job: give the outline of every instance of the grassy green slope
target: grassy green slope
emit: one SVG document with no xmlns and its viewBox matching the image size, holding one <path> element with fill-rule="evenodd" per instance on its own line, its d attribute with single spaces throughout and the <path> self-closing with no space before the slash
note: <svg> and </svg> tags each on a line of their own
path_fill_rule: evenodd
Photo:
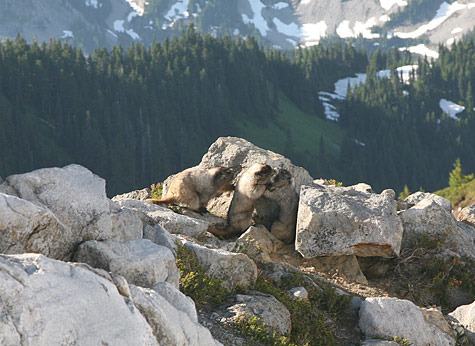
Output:
<svg viewBox="0 0 475 346">
<path fill-rule="evenodd" d="M 435 191 L 434 193 L 450 200 L 454 208 L 463 207 L 474 204 L 475 202 L 475 179 L 458 187 L 448 187 L 441 190 Z"/>
<path fill-rule="evenodd" d="M 279 111 L 274 122 L 259 126 L 254 123 L 247 121 L 243 121 L 238 123 L 236 131 L 233 135 L 244 138 L 258 146 L 281 154 L 291 159 L 293 163 L 302 166 L 308 170 L 314 178 L 331 178 L 340 176 L 338 170 L 335 166 L 323 165 L 320 156 L 321 151 L 320 144 L 320 138 L 323 138 L 325 162 L 336 162 L 339 154 L 339 150 L 343 137 L 342 131 L 336 123 L 322 119 L 314 115 L 307 114 L 299 109 L 284 95 L 280 95 L 279 102 Z"/>
</svg>

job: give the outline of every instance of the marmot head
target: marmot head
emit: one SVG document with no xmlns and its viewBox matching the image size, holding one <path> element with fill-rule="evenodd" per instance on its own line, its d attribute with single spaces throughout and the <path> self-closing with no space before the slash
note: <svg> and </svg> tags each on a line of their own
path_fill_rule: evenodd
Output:
<svg viewBox="0 0 475 346">
<path fill-rule="evenodd" d="M 213 179 L 216 185 L 222 191 L 230 191 L 234 190 L 233 182 L 237 174 L 240 172 L 241 168 L 240 166 L 232 167 L 223 167 L 215 167 L 214 170 L 215 170 Z"/>
<path fill-rule="evenodd" d="M 289 171 L 285 169 L 281 168 L 280 168 L 267 185 L 267 189 L 271 191 L 275 189 L 281 188 L 292 184 L 292 177 Z"/>
<path fill-rule="evenodd" d="M 248 169 L 254 172 L 255 181 L 256 185 L 263 185 L 268 183 L 274 174 L 276 172 L 269 166 L 270 165 L 257 163 L 253 165 Z"/>
</svg>

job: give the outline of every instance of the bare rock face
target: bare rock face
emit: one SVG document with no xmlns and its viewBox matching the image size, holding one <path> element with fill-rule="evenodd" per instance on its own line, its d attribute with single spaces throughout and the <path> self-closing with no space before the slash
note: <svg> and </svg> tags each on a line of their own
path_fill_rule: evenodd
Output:
<svg viewBox="0 0 475 346">
<path fill-rule="evenodd" d="M 475 205 L 471 205 L 473 206 L 466 207 L 461 210 L 458 214 L 457 219 L 460 221 L 462 221 L 474 227 L 475 227 Z"/>
<path fill-rule="evenodd" d="M 117 201 L 125 199 L 129 199 L 144 200 L 151 198 L 151 191 L 149 188 L 145 188 L 140 190 L 135 190 L 130 192 L 114 196 L 111 201 Z"/>
<path fill-rule="evenodd" d="M 181 238 L 182 244 L 193 251 L 199 264 L 206 270 L 207 274 L 221 280 L 224 287 L 230 290 L 238 286 L 248 287 L 256 281 L 257 277 L 257 266 L 248 256 L 242 253 L 235 253 L 219 249 L 210 248 L 197 244 Z"/>
<path fill-rule="evenodd" d="M 133 210 L 127 208 L 121 207 L 116 203 L 114 201 L 110 201 L 110 213 L 112 224 L 113 239 L 117 241 L 126 241 L 135 239 L 139 239 L 143 237 L 143 223 L 140 218 L 137 212 Z"/>
<path fill-rule="evenodd" d="M 358 191 L 351 188 L 313 185 L 302 185 L 297 219 L 296 250 L 301 253 L 304 258 L 312 258 L 318 256 L 332 256 L 347 255 L 391 257 L 399 254 L 403 230 L 401 221 L 396 214 L 396 203 L 394 199 L 394 191 L 386 190 L 380 194 L 376 194 Z"/>
<path fill-rule="evenodd" d="M 272 255 L 276 253 L 276 252 L 285 245 L 271 233 L 263 226 L 252 226 L 238 238 L 236 242 L 238 244 L 240 244 L 246 248 L 248 256 L 254 259 L 261 260 L 268 262 L 272 262 Z"/>
<path fill-rule="evenodd" d="M 209 168 L 217 166 L 235 167 L 240 165 L 243 171 L 255 163 L 262 163 L 267 164 L 274 168 L 280 167 L 285 169 L 290 172 L 294 180 L 296 192 L 299 193 L 301 184 L 310 184 L 313 180 L 309 173 L 304 168 L 293 165 L 290 160 L 279 154 L 258 147 L 244 139 L 233 137 L 220 137 L 211 145 L 207 152 L 203 157 L 199 165 L 202 167 Z"/>
<path fill-rule="evenodd" d="M 194 301 L 189 297 L 180 292 L 176 287 L 167 282 L 159 282 L 153 286 L 153 290 L 160 294 L 163 297 L 172 305 L 177 309 L 187 314 L 190 319 L 194 322 L 198 322 L 196 307 Z"/>
<path fill-rule="evenodd" d="M 155 244 L 149 240 L 145 239 L 139 239 L 121 243 L 110 241 L 88 241 L 81 244 L 76 255 L 76 260 L 80 262 L 84 262 L 94 267 L 103 269 L 126 278 L 128 282 L 132 283 L 139 286 L 152 288 L 157 282 L 166 281 L 178 288 L 179 284 L 179 273 L 175 263 L 175 259 L 171 251 L 167 248 Z"/>
<path fill-rule="evenodd" d="M 150 326 L 129 297 L 122 295 L 111 276 L 103 271 L 95 271 L 84 265 L 74 265 L 47 258 L 43 255 L 31 254 L 22 255 L 0 255 L 0 344 L 8 346 L 19 345 L 117 345 L 121 346 L 136 345 L 158 346 L 159 344 Z M 126 292 L 129 288 L 124 280 L 121 290 Z"/>
<path fill-rule="evenodd" d="M 444 245 L 459 254 L 475 258 L 475 228 L 463 222 L 458 222 L 449 211 L 430 198 L 424 198 L 414 206 L 400 214 L 401 219 L 403 223 L 404 233 L 402 244 L 403 247 L 410 247 L 412 243 L 424 235 L 434 236 L 446 238 Z"/>
<path fill-rule="evenodd" d="M 215 346 L 222 346 L 220 343 L 214 340 L 209 330 L 192 320 L 187 313 L 177 309 L 171 304 L 164 297 L 154 290 L 131 285 L 130 289 L 134 303 L 151 326 L 161 346 L 162 345 L 193 346 L 200 346 L 204 345 Z M 130 344 L 133 345 L 139 344 L 136 342 Z"/>
<path fill-rule="evenodd" d="M 448 346 L 457 344 L 455 338 L 456 334 L 444 318 L 441 312 L 435 309 L 426 309 L 418 307 L 410 301 L 393 298 L 377 297 L 379 298 L 366 298 L 361 305 L 360 312 L 359 326 L 361 330 L 367 338 L 372 338 L 394 336 L 406 339 L 416 346 L 446 345 Z"/>
<path fill-rule="evenodd" d="M 236 320 L 240 318 L 245 318 L 245 315 L 257 316 L 269 329 L 271 331 L 282 335 L 290 333 L 291 329 L 291 315 L 287 308 L 274 297 L 275 296 L 254 291 L 249 291 L 244 294 L 239 294 L 234 297 L 235 303 L 226 309 L 232 314 L 231 319 Z"/>
<path fill-rule="evenodd" d="M 57 259 L 62 259 L 69 256 L 69 253 L 73 250 L 72 243 L 67 240 L 74 238 L 69 228 L 64 226 L 51 211 L 42 207 L 17 197 L 0 193 L 0 253 L 11 254 L 16 254 L 28 252 L 41 253 L 49 257 Z"/>
</svg>

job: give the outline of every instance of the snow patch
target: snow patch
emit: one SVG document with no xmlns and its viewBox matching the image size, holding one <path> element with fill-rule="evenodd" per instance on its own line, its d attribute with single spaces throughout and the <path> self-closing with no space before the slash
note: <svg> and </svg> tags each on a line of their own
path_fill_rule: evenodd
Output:
<svg viewBox="0 0 475 346">
<path fill-rule="evenodd" d="M 364 38 L 371 39 L 378 38 L 381 36 L 377 33 L 372 33 L 371 28 L 375 26 L 377 22 L 375 17 L 371 17 L 366 23 L 356 21 L 352 30 L 350 27 L 350 22 L 347 20 L 342 21 L 339 25 L 336 30 L 337 34 L 342 38 L 358 37 L 361 34 Z"/>
<path fill-rule="evenodd" d="M 135 17 L 140 15 L 137 12 L 133 11 L 127 16 L 127 21 L 130 22 L 131 22 L 131 20 Z"/>
<path fill-rule="evenodd" d="M 271 7 L 277 10 L 279 10 L 289 7 L 289 4 L 284 2 L 280 2 L 275 4 Z"/>
<path fill-rule="evenodd" d="M 174 4 L 173 4 L 167 13 L 164 17 L 169 21 L 173 21 L 177 19 L 189 17 L 189 13 L 187 11 L 189 3 L 189 0 L 179 0 Z"/>
<path fill-rule="evenodd" d="M 419 44 L 419 45 L 406 48 L 400 48 L 401 51 L 409 51 L 409 52 L 425 56 L 436 59 L 439 57 L 439 53 L 435 51 L 430 49 L 423 44 Z"/>
<path fill-rule="evenodd" d="M 250 5 L 253 13 L 253 17 L 251 18 L 244 14 L 242 14 L 242 19 L 245 24 L 253 24 L 259 31 L 262 36 L 266 37 L 269 30 L 266 20 L 262 17 L 262 9 L 266 7 L 260 0 L 249 0 Z"/>
<path fill-rule="evenodd" d="M 95 8 L 96 9 L 100 8 L 104 5 L 103 4 L 98 2 L 98 0 L 86 0 L 85 3 L 86 6 Z"/>
<path fill-rule="evenodd" d="M 74 38 L 74 35 L 72 31 L 67 30 L 63 30 L 63 35 L 59 38 Z"/>
<path fill-rule="evenodd" d="M 461 4 L 456 1 L 449 5 L 445 0 L 440 6 L 434 18 L 426 24 L 422 25 L 414 31 L 410 32 L 395 32 L 393 35 L 403 39 L 416 38 L 426 33 L 427 32 L 435 29 L 456 12 L 461 10 L 468 9 L 475 7 L 475 3 Z"/>
<path fill-rule="evenodd" d="M 138 15 L 141 16 L 144 14 L 144 8 L 142 8 L 138 5 L 132 0 L 126 0 L 127 2 Z"/>
<path fill-rule="evenodd" d="M 445 113 L 450 117 L 456 120 L 459 120 L 457 116 L 455 115 L 461 112 L 466 108 L 462 106 L 454 103 L 445 99 L 441 99 L 439 102 L 440 107 L 443 111 Z"/>
<path fill-rule="evenodd" d="M 125 31 L 132 39 L 137 40 L 141 40 L 141 37 L 135 32 L 131 29 L 127 29 L 129 30 L 125 30 Z"/>
<path fill-rule="evenodd" d="M 299 3 L 302 5 L 305 5 L 310 3 L 312 1 L 310 0 L 303 0 Z"/>
<path fill-rule="evenodd" d="M 455 43 L 455 38 L 453 37 L 448 39 L 447 39 L 446 43 L 447 45 L 451 45 Z"/>
<path fill-rule="evenodd" d="M 109 33 L 116 38 L 118 38 L 118 37 L 114 32 L 109 29 L 107 29 L 108 34 Z"/>
<path fill-rule="evenodd" d="M 379 17 L 379 21 L 382 22 L 388 22 L 390 21 L 390 17 L 387 15 L 383 15 Z"/>
<path fill-rule="evenodd" d="M 113 25 L 114 31 L 119 32 L 125 32 L 124 25 L 123 27 L 124 21 L 125 20 L 115 20 L 113 23 Z"/>
<path fill-rule="evenodd" d="M 390 9 L 396 4 L 396 5 L 401 7 L 409 5 L 407 4 L 409 3 L 405 0 L 380 0 L 380 4 L 382 8 L 383 8 L 387 11 Z"/>
<path fill-rule="evenodd" d="M 310 46 L 318 44 L 321 38 L 326 36 L 326 34 L 327 26 L 325 21 L 321 21 L 317 23 L 306 23 L 302 25 L 301 30 L 303 39 L 306 41 L 305 44 L 306 46 Z"/>
<path fill-rule="evenodd" d="M 356 139 L 354 139 L 354 142 L 359 145 L 364 147 L 365 145 L 366 147 L 366 144 Z"/>
<path fill-rule="evenodd" d="M 454 28 L 451 32 L 451 34 L 456 34 L 461 32 L 464 30 L 460 27 L 458 27 Z"/>
<path fill-rule="evenodd" d="M 281 21 L 277 18 L 273 18 L 273 21 L 276 26 L 277 30 L 277 31 L 288 36 L 292 36 L 299 37 L 301 36 L 301 32 L 299 26 L 295 23 L 286 24 Z"/>
<path fill-rule="evenodd" d="M 238 35 L 239 35 L 240 32 L 239 29 L 236 28 L 235 30 L 234 28 L 233 35 L 237 36 Z"/>
</svg>

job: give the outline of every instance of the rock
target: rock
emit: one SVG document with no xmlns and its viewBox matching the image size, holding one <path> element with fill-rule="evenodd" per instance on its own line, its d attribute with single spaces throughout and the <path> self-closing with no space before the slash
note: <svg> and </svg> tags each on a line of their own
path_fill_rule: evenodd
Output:
<svg viewBox="0 0 475 346">
<path fill-rule="evenodd" d="M 281 248 L 285 245 L 279 240 L 263 226 L 252 226 L 237 239 L 236 244 L 241 244 L 242 247 L 246 248 L 246 254 L 253 259 L 266 261 L 267 263 L 272 261 L 271 257 Z"/>
<path fill-rule="evenodd" d="M 73 238 L 69 228 L 65 227 L 49 210 L 17 197 L 0 193 L 0 253 L 12 254 L 16 254 L 28 252 L 40 253 L 52 258 L 58 259 L 62 259 L 69 256 L 69 253 L 73 250 L 72 244 L 67 240 Z"/>
<path fill-rule="evenodd" d="M 179 273 L 175 263 L 175 258 L 169 249 L 155 244 L 149 240 L 145 239 L 139 239 L 121 243 L 110 241 L 88 241 L 81 244 L 76 254 L 76 260 L 80 262 L 84 262 L 94 267 L 103 269 L 122 276 L 126 278 L 128 282 L 139 286 L 152 288 L 157 282 L 166 281 L 178 288 L 179 284 Z"/>
<path fill-rule="evenodd" d="M 81 242 L 87 240 L 104 240 L 113 238 L 109 201 L 106 196 L 105 187 L 105 181 L 80 165 L 71 164 L 63 168 L 49 168 L 41 169 L 28 173 L 9 176 L 2 185 L 2 189 L 14 191 L 17 196 L 49 210 L 54 213 L 61 223 L 71 230 L 72 239 L 63 240 L 71 243 L 69 247 L 74 247 Z"/>
<path fill-rule="evenodd" d="M 187 314 L 190 319 L 194 322 L 198 322 L 196 307 L 194 301 L 189 297 L 185 295 L 181 292 L 174 286 L 166 282 L 159 282 L 153 286 L 153 290 L 160 294 L 164 298 L 172 305 L 177 309 Z"/>
<path fill-rule="evenodd" d="M 368 282 L 360 267 L 355 255 L 350 256 L 324 256 L 316 257 L 306 261 L 307 264 L 312 265 L 315 269 L 317 271 L 331 276 L 335 275 L 339 275 L 343 277 L 348 281 L 363 284 L 367 286 Z"/>
<path fill-rule="evenodd" d="M 235 303 L 227 308 L 227 310 L 231 315 L 230 320 L 236 321 L 242 318 L 246 318 L 246 314 L 260 318 L 263 324 L 270 328 L 271 331 L 282 335 L 291 333 L 291 315 L 287 308 L 274 297 L 274 296 L 255 291 L 249 291 L 244 294 L 239 294 L 234 297 Z"/>
<path fill-rule="evenodd" d="M 130 288 L 134 303 L 153 329 L 154 333 L 159 341 L 160 345 L 189 346 L 215 345 L 217 346 L 222 345 L 218 342 L 214 340 L 209 330 L 205 328 L 198 323 L 191 320 L 188 314 L 177 309 L 158 293 L 151 289 L 130 285 Z M 130 344 L 133 345 L 137 344 L 137 342 Z"/>
<path fill-rule="evenodd" d="M 165 228 L 169 233 L 176 234 L 181 234 L 198 239 L 204 236 L 205 233 L 209 227 L 209 223 L 205 221 L 178 214 L 167 208 L 162 207 L 148 202 L 129 199 L 121 200 L 117 202 L 119 205 L 142 213 L 144 223 L 152 224 L 158 224 Z"/>
<path fill-rule="evenodd" d="M 452 206 L 450 201 L 440 196 L 431 193 L 421 192 L 420 191 L 412 194 L 407 197 L 404 201 L 410 204 L 415 205 L 422 201 L 423 200 L 428 200 L 433 201 L 447 211 L 450 212 L 452 211 Z"/>
<path fill-rule="evenodd" d="M 217 166 L 223 166 L 230 167 L 241 166 L 243 171 L 255 163 L 264 163 L 269 165 L 273 168 L 279 167 L 288 170 L 294 179 L 296 192 L 299 193 L 301 184 L 310 184 L 313 180 L 309 173 L 304 168 L 293 165 L 290 160 L 281 155 L 268 150 L 263 149 L 256 146 L 244 139 L 233 137 L 220 137 L 211 145 L 207 152 L 203 157 L 199 165 L 205 168 L 209 168 Z"/>
<path fill-rule="evenodd" d="M 308 291 L 304 288 L 306 287 L 294 287 L 289 290 L 289 292 L 292 298 L 299 300 L 308 300 Z"/>
<path fill-rule="evenodd" d="M 149 198 L 151 198 L 151 191 L 149 188 L 145 188 L 140 190 L 135 190 L 130 192 L 114 196 L 111 201 L 117 201 L 127 199 L 145 200 Z"/>
<path fill-rule="evenodd" d="M 460 306 L 452 312 L 448 314 L 453 317 L 464 326 L 464 328 L 468 330 L 473 333 L 475 333 L 475 300 L 474 302 L 468 305 L 466 305 Z"/>
<path fill-rule="evenodd" d="M 463 208 L 458 214 L 457 219 L 460 221 L 462 221 L 474 227 L 475 227 L 475 203 L 474 205 L 467 207 Z"/>
<path fill-rule="evenodd" d="M 110 213 L 112 224 L 112 239 L 120 242 L 137 239 L 141 239 L 143 236 L 143 223 L 137 212 L 127 208 L 121 207 L 116 203 L 110 200 Z"/>
<path fill-rule="evenodd" d="M 377 279 L 384 278 L 393 265 L 393 260 L 385 258 L 377 257 L 358 257 L 357 259 L 360 268 L 366 278 L 370 279 Z"/>
<path fill-rule="evenodd" d="M 469 225 L 462 222 L 458 223 L 451 213 L 431 199 L 423 199 L 411 208 L 399 214 L 402 221 L 404 230 L 404 234 L 401 247 L 406 248 L 411 247 L 414 243 L 424 235 L 439 237 L 446 240 L 443 246 L 447 247 L 459 254 L 475 258 L 475 230 Z"/>
<path fill-rule="evenodd" d="M 154 243 L 158 245 L 164 246 L 171 250 L 174 255 L 176 255 L 176 250 L 178 246 L 177 243 L 180 240 L 176 236 L 172 235 L 160 225 L 158 224 L 153 226 L 147 225 L 145 226 L 143 232 L 143 238 L 151 240 Z"/>
<path fill-rule="evenodd" d="M 427 309 L 419 308 L 410 301 L 393 298 L 376 297 L 378 298 L 366 298 L 361 305 L 360 312 L 359 327 L 366 336 L 368 338 L 395 336 L 406 339 L 416 346 L 445 345 L 449 346 L 456 344 L 455 337 L 455 333 L 439 311 L 434 309 Z"/>
<path fill-rule="evenodd" d="M 22 255 L 0 255 L 0 340 L 0 345 L 118 345 L 159 345 L 150 326 L 130 299 L 121 295 L 108 274 L 97 275 L 95 271 L 87 269 L 85 265 L 77 265 L 65 263 L 36 254 L 24 254 Z"/>
<path fill-rule="evenodd" d="M 302 185 L 297 220 L 296 249 L 305 258 L 320 256 L 356 255 L 361 256 L 376 256 L 391 257 L 399 254 L 403 230 L 401 221 L 396 214 L 396 203 L 389 192 L 380 195 L 362 192 L 349 188 L 334 187 L 330 186 L 326 187 L 314 185 Z"/>
<path fill-rule="evenodd" d="M 213 249 L 194 243 L 182 238 L 180 238 L 183 245 L 193 251 L 199 264 L 204 268 L 209 275 L 216 278 L 222 282 L 222 286 L 230 290 L 238 286 L 247 287 L 254 283 L 257 278 L 257 266 L 249 257 L 242 253 L 234 253 L 219 249 Z"/>
<path fill-rule="evenodd" d="M 397 342 L 385 340 L 375 339 L 371 339 L 369 340 L 365 340 L 362 344 L 362 346 L 398 346 L 401 345 L 397 343 Z"/>
</svg>

